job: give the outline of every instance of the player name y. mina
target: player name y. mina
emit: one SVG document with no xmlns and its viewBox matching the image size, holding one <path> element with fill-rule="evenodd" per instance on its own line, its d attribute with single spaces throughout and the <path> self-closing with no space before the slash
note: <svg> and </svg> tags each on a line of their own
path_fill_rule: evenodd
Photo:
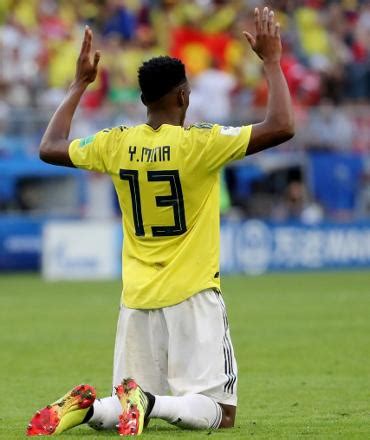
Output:
<svg viewBox="0 0 370 440">
<path fill-rule="evenodd" d="M 167 145 L 168 146 L 149 147 L 139 146 L 141 147 L 133 146 L 129 146 L 128 151 L 130 158 L 130 162 L 166 162 L 171 160 L 171 147 Z"/>
</svg>

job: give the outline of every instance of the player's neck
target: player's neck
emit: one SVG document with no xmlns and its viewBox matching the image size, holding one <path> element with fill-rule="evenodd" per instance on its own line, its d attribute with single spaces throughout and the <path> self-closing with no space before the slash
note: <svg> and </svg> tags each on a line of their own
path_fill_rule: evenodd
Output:
<svg viewBox="0 0 370 440">
<path fill-rule="evenodd" d="M 183 118 L 178 112 L 160 111 L 152 112 L 148 111 L 147 118 L 147 124 L 151 126 L 152 128 L 156 129 L 162 125 L 167 124 L 177 126 L 182 126 L 184 122 Z"/>
</svg>

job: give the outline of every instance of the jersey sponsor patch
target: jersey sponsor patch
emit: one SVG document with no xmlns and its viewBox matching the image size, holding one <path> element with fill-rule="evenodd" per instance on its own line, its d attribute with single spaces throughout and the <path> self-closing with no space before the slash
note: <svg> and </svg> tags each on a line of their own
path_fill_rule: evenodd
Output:
<svg viewBox="0 0 370 440">
<path fill-rule="evenodd" d="M 237 136 L 239 135 L 241 131 L 241 127 L 235 127 L 227 126 L 223 126 L 220 133 L 223 135 L 230 136 Z"/>
<path fill-rule="evenodd" d="M 91 136 L 86 137 L 80 140 L 79 146 L 81 147 L 85 147 L 86 145 L 90 144 L 94 141 L 95 137 L 95 135 L 91 135 Z"/>
</svg>

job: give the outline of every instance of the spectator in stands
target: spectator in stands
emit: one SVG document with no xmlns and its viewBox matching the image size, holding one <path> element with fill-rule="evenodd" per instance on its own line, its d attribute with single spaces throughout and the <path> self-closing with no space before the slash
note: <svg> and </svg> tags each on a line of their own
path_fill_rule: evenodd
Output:
<svg viewBox="0 0 370 440">
<path fill-rule="evenodd" d="M 369 56 L 370 52 L 370 2 L 365 2 L 361 7 L 356 26 L 353 26 L 352 31 L 348 36 L 349 43 L 352 53 L 352 60 L 347 65 L 347 96 L 357 102 L 363 102 L 365 100 L 370 98 L 370 88 L 369 84 L 370 78 Z"/>
<path fill-rule="evenodd" d="M 210 121 L 225 125 L 231 124 L 230 118 L 232 114 L 231 99 L 231 94 L 236 85 L 236 80 L 234 76 L 227 72 L 217 69 L 215 59 L 213 65 L 195 78 L 192 85 L 192 95 L 198 95 L 196 102 L 198 103 L 199 109 L 200 120 Z"/>
<path fill-rule="evenodd" d="M 318 223 L 323 220 L 323 211 L 320 205 L 315 202 L 309 197 L 307 189 L 301 180 L 293 180 L 288 185 L 284 193 L 281 201 L 277 203 L 273 209 L 273 213 L 272 215 L 274 220 L 283 221 L 301 221 L 307 224 L 313 224 Z"/>
<path fill-rule="evenodd" d="M 133 12 L 126 7 L 125 1 L 121 0 L 107 0 L 104 10 L 105 16 L 104 23 L 102 28 L 102 32 L 104 36 L 112 35 L 116 35 L 125 40 L 129 40 L 133 39 L 135 35 L 136 23 L 136 18 Z"/>
<path fill-rule="evenodd" d="M 340 107 L 336 107 L 329 101 L 323 101 L 321 106 L 311 111 L 309 121 L 306 132 L 307 134 L 305 141 L 307 148 L 311 150 L 332 151 L 347 151 L 351 149 L 353 144 L 354 128 L 352 121 Z"/>
</svg>

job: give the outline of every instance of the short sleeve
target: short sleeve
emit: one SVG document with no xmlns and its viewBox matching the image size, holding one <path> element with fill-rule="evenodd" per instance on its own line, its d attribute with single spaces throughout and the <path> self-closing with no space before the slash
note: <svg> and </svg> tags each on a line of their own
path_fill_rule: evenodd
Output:
<svg viewBox="0 0 370 440">
<path fill-rule="evenodd" d="M 69 146 L 69 155 L 72 162 L 76 167 L 92 171 L 102 172 L 103 173 L 107 171 L 104 158 L 106 157 L 108 147 L 110 143 L 111 134 L 111 130 L 105 129 L 95 134 L 82 139 L 73 140 Z"/>
<path fill-rule="evenodd" d="M 231 127 L 216 125 L 211 128 L 211 132 L 206 145 L 205 154 L 207 165 L 210 170 L 217 170 L 229 162 L 244 158 L 248 147 L 251 135 L 252 125 L 239 127 Z"/>
</svg>

